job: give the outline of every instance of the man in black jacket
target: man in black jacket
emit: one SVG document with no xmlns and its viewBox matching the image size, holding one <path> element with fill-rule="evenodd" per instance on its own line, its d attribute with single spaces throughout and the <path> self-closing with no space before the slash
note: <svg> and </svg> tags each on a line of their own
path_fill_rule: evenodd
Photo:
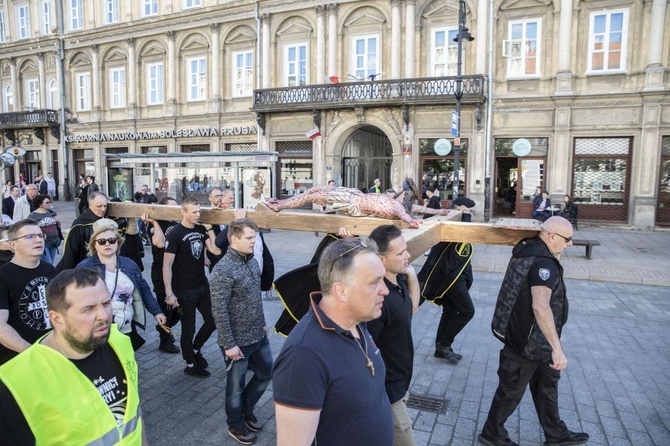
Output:
<svg viewBox="0 0 670 446">
<path fill-rule="evenodd" d="M 12 186 L 10 189 L 10 195 L 2 200 L 2 214 L 9 216 L 11 218 L 13 218 L 15 203 L 18 199 L 20 194 L 20 188 L 17 186 Z"/>
<path fill-rule="evenodd" d="M 546 438 L 545 445 L 556 446 L 580 445 L 588 441 L 588 434 L 570 431 L 560 417 L 558 407 L 558 383 L 560 379 L 560 371 L 565 369 L 568 363 L 560 341 L 561 330 L 568 317 L 568 304 L 560 259 L 562 252 L 571 244 L 573 231 L 572 226 L 566 219 L 556 216 L 546 220 L 538 237 L 523 240 L 515 248 L 499 293 L 492 323 L 493 334 L 505 344 L 500 354 L 500 362 L 498 371 L 499 385 L 493 398 L 487 420 L 478 438 L 480 443 L 489 446 L 519 446 L 510 439 L 504 425 L 507 419 L 514 411 L 523 397 L 526 387 L 530 387 L 538 417 Z"/>
<path fill-rule="evenodd" d="M 99 219 L 104 217 L 107 209 L 108 198 L 102 193 L 98 192 L 94 192 L 89 197 L 88 202 L 89 208 L 84 211 L 73 223 L 71 228 L 65 240 L 62 258 L 56 267 L 57 272 L 73 268 L 87 257 L 87 246 L 93 233 L 93 223 Z"/>
</svg>

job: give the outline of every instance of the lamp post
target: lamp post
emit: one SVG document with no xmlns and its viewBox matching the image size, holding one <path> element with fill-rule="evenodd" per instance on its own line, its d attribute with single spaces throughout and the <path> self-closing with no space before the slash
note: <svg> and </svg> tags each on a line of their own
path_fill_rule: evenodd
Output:
<svg viewBox="0 0 670 446">
<path fill-rule="evenodd" d="M 456 89 L 455 95 L 456 99 L 457 129 L 454 147 L 454 172 L 452 200 L 458 199 L 459 193 L 460 147 L 461 119 L 461 100 L 463 95 L 462 58 L 463 40 L 470 42 L 474 40 L 468 29 L 465 25 L 466 17 L 465 0 L 459 0 L 458 34 L 452 41 L 457 42 L 457 66 Z"/>
</svg>

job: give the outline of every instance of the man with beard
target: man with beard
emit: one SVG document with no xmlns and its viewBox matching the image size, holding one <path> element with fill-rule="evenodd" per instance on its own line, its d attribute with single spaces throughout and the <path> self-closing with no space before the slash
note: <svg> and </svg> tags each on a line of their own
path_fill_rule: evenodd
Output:
<svg viewBox="0 0 670 446">
<path fill-rule="evenodd" d="M 112 321 L 111 298 L 104 281 L 95 271 L 86 268 L 65 271 L 54 278 L 46 288 L 46 299 L 53 330 L 30 348 L 0 368 L 0 437 L 8 444 L 117 444 L 140 445 L 145 439 L 138 394 L 138 370 L 130 340 L 118 332 Z"/>
<path fill-rule="evenodd" d="M 60 272 L 67 269 L 74 269 L 79 263 L 87 258 L 88 254 L 87 245 L 93 233 L 92 225 L 99 219 L 104 217 L 107 209 L 108 199 L 103 193 L 95 192 L 88 198 L 88 209 L 81 214 L 73 223 L 64 242 L 63 252 L 63 256 L 56 267 L 56 271 Z"/>
<path fill-rule="evenodd" d="M 14 224 L 7 232 L 9 247 L 14 253 L 14 258 L 0 269 L 0 366 L 28 348 L 51 328 L 46 309 L 47 305 L 44 296 L 46 285 L 56 274 L 52 265 L 40 260 L 45 248 L 45 240 L 41 229 L 36 221 L 25 219 Z"/>
</svg>

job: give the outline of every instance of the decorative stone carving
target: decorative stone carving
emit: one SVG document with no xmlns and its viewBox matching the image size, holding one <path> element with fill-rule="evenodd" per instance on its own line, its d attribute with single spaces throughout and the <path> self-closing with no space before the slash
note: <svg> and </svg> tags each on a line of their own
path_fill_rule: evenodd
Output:
<svg viewBox="0 0 670 446">
<path fill-rule="evenodd" d="M 175 36 L 175 32 L 171 30 L 170 30 L 166 32 L 166 35 L 169 40 L 174 40 Z"/>
<path fill-rule="evenodd" d="M 10 75 L 10 67 L 8 63 L 7 64 L 3 64 L 2 69 L 2 75 L 6 77 Z"/>
<path fill-rule="evenodd" d="M 39 60 L 43 61 L 45 56 L 44 57 L 44 53 L 40 52 L 35 53 L 36 56 L 38 60 Z"/>
<path fill-rule="evenodd" d="M 99 46 L 97 44 L 93 44 L 89 47 L 92 53 L 96 53 L 97 54 L 99 50 Z"/>
<path fill-rule="evenodd" d="M 329 14 L 333 14 L 337 13 L 338 5 L 339 4 L 333 3 L 326 5 L 326 8 Z"/>
<path fill-rule="evenodd" d="M 319 5 L 315 7 L 315 9 L 317 16 L 325 16 L 326 12 L 326 6 L 322 5 Z"/>
<path fill-rule="evenodd" d="M 358 121 L 358 123 L 362 124 L 366 122 L 365 113 L 365 109 L 362 107 L 357 107 L 356 106 L 355 111 Z"/>
<path fill-rule="evenodd" d="M 135 39 L 131 37 L 125 39 L 126 44 L 130 47 L 134 47 L 135 45 Z"/>
<path fill-rule="evenodd" d="M 218 32 L 220 25 L 219 23 L 211 23 L 209 26 L 210 30 L 213 32 Z"/>
</svg>

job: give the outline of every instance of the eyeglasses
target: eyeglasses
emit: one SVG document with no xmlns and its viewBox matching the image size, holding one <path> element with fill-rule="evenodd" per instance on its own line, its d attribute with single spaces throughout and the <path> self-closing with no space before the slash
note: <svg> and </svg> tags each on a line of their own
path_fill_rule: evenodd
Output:
<svg viewBox="0 0 670 446">
<path fill-rule="evenodd" d="M 334 261 L 336 261 L 360 247 L 368 248 L 367 239 L 366 237 L 360 237 L 358 241 L 360 242 L 348 250 L 347 250 L 342 253 L 335 258 Z"/>
<path fill-rule="evenodd" d="M 98 239 L 94 241 L 98 244 L 98 245 L 103 246 L 109 243 L 111 245 L 113 245 L 117 243 L 117 238 L 113 237 L 105 239 Z"/>
<path fill-rule="evenodd" d="M 214 195 L 211 197 L 215 199 L 219 199 L 223 198 L 224 195 L 223 194 L 217 194 L 219 195 Z"/>
<path fill-rule="evenodd" d="M 42 233 L 38 234 L 32 233 L 31 234 L 27 234 L 20 236 L 17 237 L 13 239 L 10 239 L 10 241 L 15 241 L 24 238 L 30 241 L 40 240 L 43 241 L 47 238 L 46 234 Z"/>
<path fill-rule="evenodd" d="M 560 234 L 556 233 L 553 234 L 557 235 L 565 240 L 566 243 L 568 243 L 572 241 L 572 237 L 566 237 Z"/>
<path fill-rule="evenodd" d="M 49 201 L 44 201 L 43 204 L 51 204 L 51 202 Z"/>
</svg>

